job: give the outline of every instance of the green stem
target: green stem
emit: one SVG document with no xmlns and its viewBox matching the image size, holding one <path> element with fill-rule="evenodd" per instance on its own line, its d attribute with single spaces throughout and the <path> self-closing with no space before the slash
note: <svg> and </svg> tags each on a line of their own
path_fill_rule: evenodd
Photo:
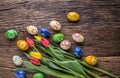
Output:
<svg viewBox="0 0 120 78">
<path fill-rule="evenodd" d="M 40 51 L 33 45 L 33 48 L 38 52 Z"/>
<path fill-rule="evenodd" d="M 107 75 L 112 77 L 115 78 L 120 78 L 110 73 L 99 68 L 94 67 L 89 65 L 83 61 L 79 61 L 81 60 L 78 61 L 84 66 L 92 69 L 100 72 Z"/>
</svg>

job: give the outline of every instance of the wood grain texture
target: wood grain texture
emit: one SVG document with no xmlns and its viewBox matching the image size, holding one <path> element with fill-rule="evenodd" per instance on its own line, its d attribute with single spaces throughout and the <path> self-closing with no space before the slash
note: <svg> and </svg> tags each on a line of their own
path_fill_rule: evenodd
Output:
<svg viewBox="0 0 120 78">
<path fill-rule="evenodd" d="M 25 39 L 25 36 L 30 36 L 26 31 L 26 26 L 31 25 L 35 25 L 39 28 L 41 27 L 45 27 L 49 28 L 52 35 L 51 36 L 56 32 L 52 31 L 49 26 L 49 22 L 52 20 L 56 20 L 60 22 L 62 26 L 61 32 L 65 35 L 65 39 L 68 39 L 73 44 L 71 50 L 68 52 L 73 53 L 72 50 L 75 45 L 76 45 L 80 46 L 83 50 L 84 52 L 84 56 L 90 55 L 94 55 L 98 57 L 99 61 L 98 67 L 99 67 L 112 73 L 116 75 L 120 76 L 120 48 L 120 1 L 118 0 L 0 0 L 0 78 L 15 78 L 14 76 L 14 72 L 12 72 L 12 69 L 16 68 L 12 62 L 12 56 L 15 55 L 20 55 L 23 59 L 27 60 L 26 59 L 22 54 L 20 50 L 16 47 L 16 41 L 19 39 Z M 75 11 L 79 13 L 81 17 L 79 22 L 75 23 L 69 22 L 66 17 L 66 14 L 71 11 Z M 9 29 L 12 28 L 16 29 L 18 33 L 18 37 L 14 40 L 12 41 L 5 38 L 4 34 L 8 28 Z M 77 32 L 83 34 L 85 38 L 85 42 L 82 44 L 77 44 L 72 40 L 71 35 Z M 32 73 L 28 73 L 26 78 L 32 78 Z M 111 78 L 102 74 L 98 74 L 103 78 Z M 45 78 L 55 78 L 55 77 L 47 75 L 46 76 Z"/>
</svg>

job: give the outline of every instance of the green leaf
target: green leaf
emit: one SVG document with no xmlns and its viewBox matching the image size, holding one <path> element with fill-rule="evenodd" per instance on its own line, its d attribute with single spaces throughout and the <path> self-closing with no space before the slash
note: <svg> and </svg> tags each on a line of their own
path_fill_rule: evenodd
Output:
<svg viewBox="0 0 120 78">
<path fill-rule="evenodd" d="M 41 72 L 47 74 L 55 76 L 62 78 L 77 78 L 79 77 L 75 77 L 71 75 L 69 75 L 65 73 L 60 72 L 47 67 L 48 66 L 43 65 L 39 66 L 35 66 L 31 63 L 27 61 L 24 61 L 23 64 L 29 69 L 36 70 Z"/>
</svg>

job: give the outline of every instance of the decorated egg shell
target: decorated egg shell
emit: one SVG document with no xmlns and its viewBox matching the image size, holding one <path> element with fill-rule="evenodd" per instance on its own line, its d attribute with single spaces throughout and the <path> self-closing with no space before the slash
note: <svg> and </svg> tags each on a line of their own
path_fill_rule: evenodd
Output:
<svg viewBox="0 0 120 78">
<path fill-rule="evenodd" d="M 83 35 L 82 35 L 78 33 L 74 33 L 72 36 L 72 37 L 74 41 L 79 43 L 84 41 L 84 39 Z"/>
<path fill-rule="evenodd" d="M 50 33 L 48 29 L 43 27 L 41 29 L 40 27 L 39 33 L 43 36 L 48 38 L 49 36 L 50 38 Z"/>
<path fill-rule="evenodd" d="M 26 72 L 23 70 L 19 70 L 15 71 L 15 78 L 26 78 Z"/>
<path fill-rule="evenodd" d="M 50 22 L 50 27 L 54 30 L 59 31 L 61 29 L 61 25 L 58 21 L 54 20 Z"/>
<path fill-rule="evenodd" d="M 83 53 L 82 49 L 80 47 L 76 46 L 75 48 L 74 46 L 74 55 L 77 57 L 81 57 Z"/>
<path fill-rule="evenodd" d="M 53 41 L 58 43 L 62 41 L 64 39 L 64 35 L 61 33 L 57 33 L 53 35 L 52 38 Z"/>
<path fill-rule="evenodd" d="M 71 44 L 68 40 L 64 40 L 60 43 L 60 47 L 64 50 L 67 50 L 71 48 Z"/>
<path fill-rule="evenodd" d="M 17 31 L 14 29 L 10 29 L 5 32 L 5 37 L 9 39 L 13 39 L 17 37 Z"/>
<path fill-rule="evenodd" d="M 44 78 L 44 75 L 41 73 L 35 73 L 33 76 L 33 78 Z"/>
<path fill-rule="evenodd" d="M 79 21 L 80 17 L 80 15 L 76 12 L 69 12 L 67 15 L 68 20 L 74 22 L 75 22 Z"/>
<path fill-rule="evenodd" d="M 96 56 L 90 55 L 86 57 L 85 58 L 85 62 L 88 64 L 93 66 L 97 64 L 98 60 Z"/>
<path fill-rule="evenodd" d="M 38 30 L 36 26 L 30 25 L 28 27 L 27 25 L 27 30 L 29 34 L 34 35 L 36 35 L 38 32 Z"/>
<path fill-rule="evenodd" d="M 15 55 L 16 56 L 13 56 L 12 60 L 13 58 L 13 63 L 17 66 L 23 65 L 22 64 L 22 58 L 19 56 Z"/>
</svg>

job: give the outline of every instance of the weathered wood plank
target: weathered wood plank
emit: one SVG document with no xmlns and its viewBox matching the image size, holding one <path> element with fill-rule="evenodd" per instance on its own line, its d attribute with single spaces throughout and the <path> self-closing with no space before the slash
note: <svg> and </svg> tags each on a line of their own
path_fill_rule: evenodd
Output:
<svg viewBox="0 0 120 78">
<path fill-rule="evenodd" d="M 76 45 L 80 45 L 84 52 L 84 56 L 90 55 L 94 55 L 98 56 L 99 60 L 99 62 L 98 67 L 99 67 L 115 74 L 119 76 L 120 76 L 120 68 L 119 70 L 120 64 L 120 56 L 120 46 L 120 17 L 120 1 L 118 0 L 67 0 L 0 0 L 0 78 L 14 78 L 14 73 L 10 71 L 15 67 L 12 63 L 12 56 L 15 55 L 19 55 L 23 57 L 25 59 L 20 50 L 15 46 L 18 39 L 25 39 L 25 36 L 29 36 L 29 35 L 26 31 L 26 26 L 31 25 L 35 25 L 39 28 L 43 26 L 49 28 L 49 22 L 52 20 L 59 20 L 62 25 L 62 29 L 60 32 L 64 33 L 66 37 L 65 38 L 65 39 L 69 39 L 73 45 L 72 47 Z M 70 11 L 75 11 L 79 13 L 80 13 L 81 17 L 80 21 L 76 23 L 73 23 L 69 22 L 66 18 L 66 14 Z M 13 28 L 17 30 L 19 35 L 18 36 L 14 41 L 7 40 L 4 36 L 5 31 L 10 28 Z M 85 38 L 85 42 L 81 45 L 82 44 L 77 44 L 72 40 L 71 35 L 76 32 L 83 34 Z M 32 74 L 27 74 L 27 78 L 31 78 Z M 111 78 L 101 74 L 99 75 L 102 75 L 102 78 Z M 49 76 L 44 77 L 47 78 L 53 78 L 55 77 Z M 51 34 L 55 33 L 54 31 L 50 30 Z M 72 53 L 72 49 L 68 52 Z"/>
</svg>

